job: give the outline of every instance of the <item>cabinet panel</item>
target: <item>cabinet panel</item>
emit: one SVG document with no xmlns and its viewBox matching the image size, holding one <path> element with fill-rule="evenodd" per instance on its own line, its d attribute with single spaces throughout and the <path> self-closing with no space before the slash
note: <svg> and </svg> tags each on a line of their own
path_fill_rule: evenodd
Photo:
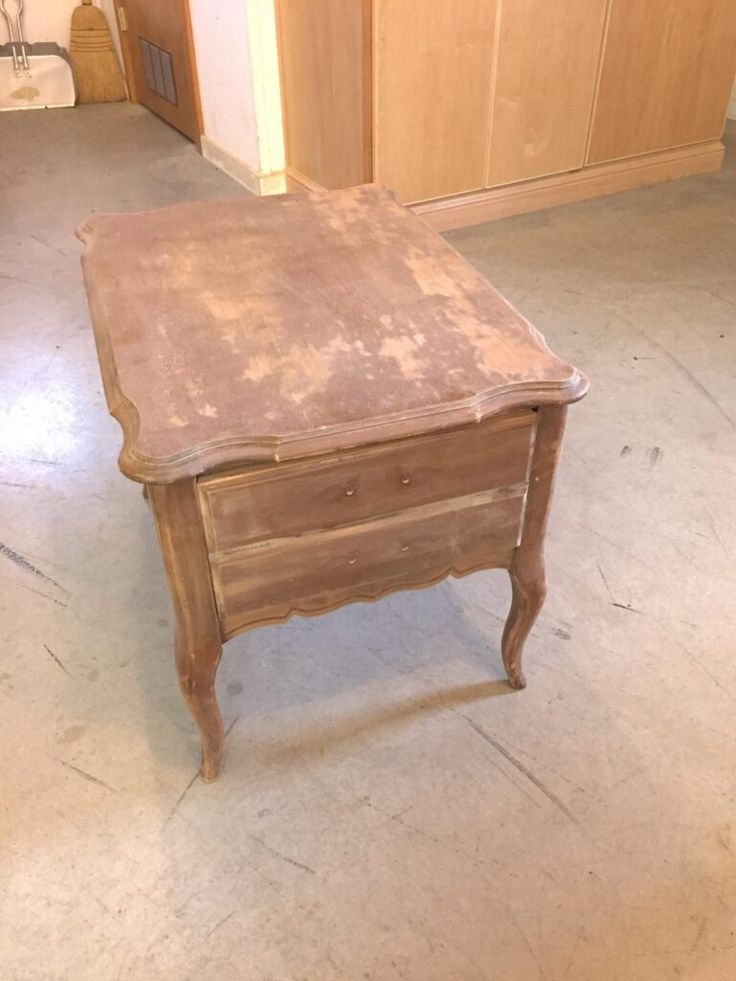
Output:
<svg viewBox="0 0 736 981">
<path fill-rule="evenodd" d="M 394 190 L 403 203 L 478 189 L 484 187 L 496 0 L 463 0 L 462 4 L 441 0 L 374 0 L 374 180 Z"/>
<path fill-rule="evenodd" d="M 492 186 L 583 167 L 607 4 L 606 0 L 514 0 L 503 4 L 499 12 L 498 49 L 494 89 L 487 185 Z"/>
<path fill-rule="evenodd" d="M 371 180 L 370 147 L 370 0 L 277 0 L 276 8 L 279 34 L 279 51 L 287 165 L 316 183 L 330 189 L 352 186 Z"/>
<path fill-rule="evenodd" d="M 736 14 L 732 0 L 612 0 L 588 161 L 594 163 L 721 137 L 736 65 Z"/>
</svg>

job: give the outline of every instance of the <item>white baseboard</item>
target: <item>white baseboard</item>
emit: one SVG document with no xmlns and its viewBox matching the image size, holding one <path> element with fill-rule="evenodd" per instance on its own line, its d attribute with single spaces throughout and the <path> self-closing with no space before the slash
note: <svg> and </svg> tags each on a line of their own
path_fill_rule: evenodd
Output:
<svg viewBox="0 0 736 981">
<path fill-rule="evenodd" d="M 201 147 L 202 155 L 210 162 L 256 195 L 267 195 L 287 192 L 285 172 L 266 173 L 258 172 L 249 166 L 246 162 L 206 135 L 201 135 Z"/>
</svg>

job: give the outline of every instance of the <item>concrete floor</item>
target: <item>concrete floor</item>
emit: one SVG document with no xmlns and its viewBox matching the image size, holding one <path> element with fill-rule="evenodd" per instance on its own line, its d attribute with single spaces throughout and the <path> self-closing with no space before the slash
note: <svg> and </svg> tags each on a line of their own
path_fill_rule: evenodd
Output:
<svg viewBox="0 0 736 981">
<path fill-rule="evenodd" d="M 701 981 L 736 978 L 736 398 L 736 170 L 452 233 L 450 240 L 541 328 L 554 349 L 590 374 L 592 392 L 573 410 L 549 540 L 550 597 L 527 647 L 528 690 L 511 694 L 503 682 L 498 645 L 509 598 L 504 574 L 488 573 L 246 635 L 231 642 L 219 676 L 229 738 L 225 772 L 213 786 L 197 779 L 198 743 L 177 689 L 172 662 L 172 616 L 149 514 L 138 489 L 116 472 L 119 427 L 106 415 L 72 230 L 91 210 L 142 209 L 182 200 L 244 193 L 174 132 L 140 109 L 120 106 L 3 115 L 0 365 L 1 786 L 0 977 L 4 980 L 206 979 L 256 981 L 656 981 L 673 978 Z"/>
</svg>

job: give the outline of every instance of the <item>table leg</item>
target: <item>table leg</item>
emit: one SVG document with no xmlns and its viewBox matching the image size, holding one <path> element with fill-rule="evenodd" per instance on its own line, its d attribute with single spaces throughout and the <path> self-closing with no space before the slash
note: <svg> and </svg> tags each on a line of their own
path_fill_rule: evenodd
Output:
<svg viewBox="0 0 736 981">
<path fill-rule="evenodd" d="M 510 612 L 503 632 L 502 647 L 503 660 L 512 688 L 523 688 L 526 684 L 521 662 L 524 643 L 543 605 L 547 589 L 544 559 L 544 540 L 549 514 L 555 475 L 563 437 L 567 406 L 541 406 L 538 410 L 538 419 L 521 540 L 514 553 L 509 570 L 512 587 L 512 600 Z"/>
<path fill-rule="evenodd" d="M 215 691 L 215 680 L 222 649 L 222 641 L 210 576 L 208 555 L 194 481 L 189 479 L 166 485 L 149 485 L 149 495 L 153 510 L 177 622 L 176 639 L 176 662 L 181 690 L 200 733 L 202 744 L 202 778 L 208 781 L 217 778 L 223 753 L 223 727 Z"/>
</svg>

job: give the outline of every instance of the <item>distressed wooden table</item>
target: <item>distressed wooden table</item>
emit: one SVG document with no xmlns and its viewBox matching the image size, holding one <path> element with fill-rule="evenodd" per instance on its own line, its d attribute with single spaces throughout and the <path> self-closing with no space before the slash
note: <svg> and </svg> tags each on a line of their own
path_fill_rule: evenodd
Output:
<svg viewBox="0 0 736 981">
<path fill-rule="evenodd" d="M 543 542 L 567 405 L 586 393 L 585 377 L 550 352 L 539 333 L 441 238 L 379 188 L 368 186 L 341 191 L 190 204 L 144 213 L 94 216 L 77 232 L 86 245 L 83 266 L 107 402 L 124 433 L 119 465 L 126 476 L 147 486 L 176 613 L 176 661 L 181 688 L 202 736 L 202 777 L 216 778 L 223 753 L 223 729 L 214 688 L 223 642 L 247 628 L 286 620 L 295 613 L 317 615 L 356 600 L 374 600 L 392 591 L 431 585 L 446 577 L 495 567 L 509 570 L 514 598 L 502 638 L 502 656 L 511 685 L 523 688 L 521 649 L 546 595 Z"/>
</svg>

